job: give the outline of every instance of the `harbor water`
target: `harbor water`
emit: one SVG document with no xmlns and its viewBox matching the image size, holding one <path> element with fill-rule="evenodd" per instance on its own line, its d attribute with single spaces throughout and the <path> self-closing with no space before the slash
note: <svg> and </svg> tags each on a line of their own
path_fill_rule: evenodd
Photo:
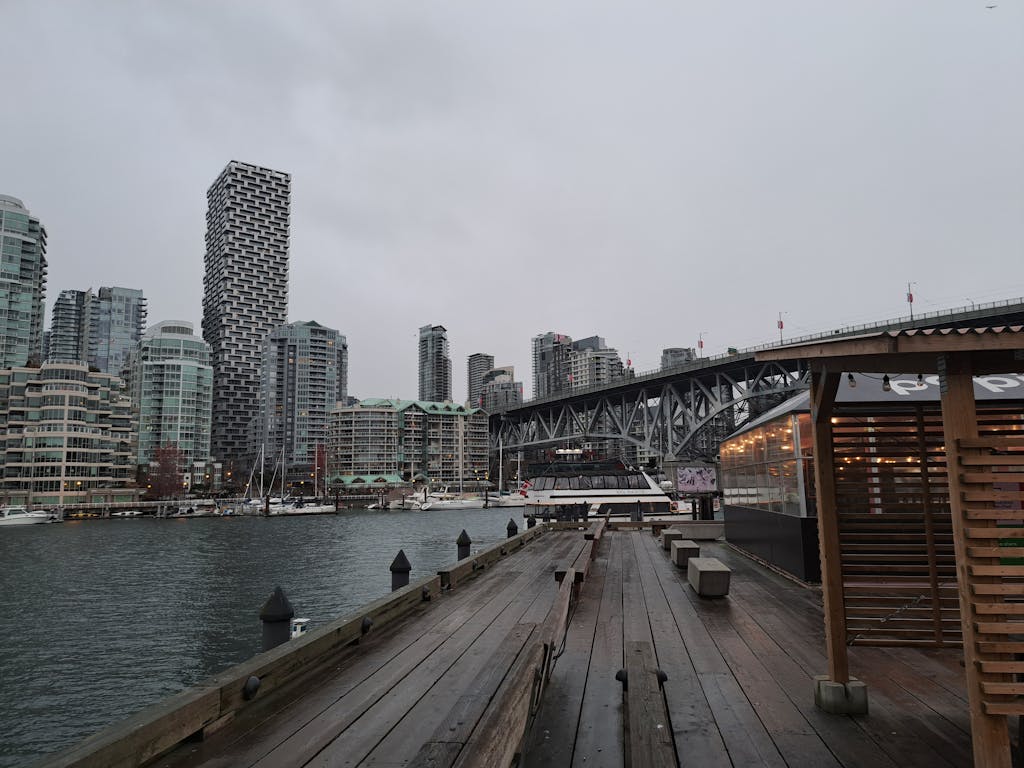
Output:
<svg viewBox="0 0 1024 768">
<path fill-rule="evenodd" d="M 248 658 L 260 650 L 259 608 L 278 584 L 285 590 L 298 616 L 311 618 L 311 630 L 390 592 L 390 561 L 403 548 L 412 565 L 411 579 L 423 578 L 456 561 L 456 537 L 465 528 L 477 550 L 504 538 L 510 517 L 523 530 L 521 508 L 424 512 L 350 510 L 322 516 L 169 519 L 133 518 L 0 528 L 0 708 L 6 721 L 0 732 L 0 767 L 23 765 L 77 741 L 118 720 Z"/>
</svg>

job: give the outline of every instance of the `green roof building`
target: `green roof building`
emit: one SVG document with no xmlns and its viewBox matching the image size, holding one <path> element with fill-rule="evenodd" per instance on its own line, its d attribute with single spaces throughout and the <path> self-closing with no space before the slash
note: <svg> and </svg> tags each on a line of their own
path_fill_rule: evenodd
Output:
<svg viewBox="0 0 1024 768">
<path fill-rule="evenodd" d="M 329 428 L 328 453 L 329 470 L 332 477 L 383 475 L 400 475 L 404 481 L 456 485 L 481 485 L 487 480 L 488 462 L 488 416 L 482 409 L 465 407 L 456 403 L 372 398 L 363 400 L 355 406 L 337 408 L 332 411 Z"/>
</svg>

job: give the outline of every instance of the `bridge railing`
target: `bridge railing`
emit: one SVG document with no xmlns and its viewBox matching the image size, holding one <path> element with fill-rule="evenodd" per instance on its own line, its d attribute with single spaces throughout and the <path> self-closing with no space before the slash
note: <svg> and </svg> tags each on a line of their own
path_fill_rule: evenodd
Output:
<svg viewBox="0 0 1024 768">
<path fill-rule="evenodd" d="M 678 373 L 684 373 L 711 367 L 722 361 L 769 349 L 773 349 L 802 343 L 889 329 L 915 327 L 923 323 L 931 325 L 934 320 L 945 318 L 950 319 L 983 316 L 992 310 L 1008 307 L 1018 307 L 1024 312 L 1024 297 L 974 304 L 967 306 L 939 310 L 864 324 L 848 325 L 832 331 L 819 332 L 790 338 L 780 343 L 771 342 L 739 349 L 716 355 L 698 358 L 692 362 L 639 372 L 627 378 L 618 379 L 613 382 L 575 389 L 543 397 L 532 398 L 509 410 L 563 400 L 567 398 L 603 392 L 625 384 L 642 382 Z"/>
</svg>

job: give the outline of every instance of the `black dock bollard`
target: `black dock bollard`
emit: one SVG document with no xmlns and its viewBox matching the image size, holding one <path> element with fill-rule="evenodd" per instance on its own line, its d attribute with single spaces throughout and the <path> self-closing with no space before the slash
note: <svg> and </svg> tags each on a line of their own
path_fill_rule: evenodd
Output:
<svg viewBox="0 0 1024 768">
<path fill-rule="evenodd" d="M 506 529 L 508 538 L 512 538 L 518 534 L 518 527 L 514 519 L 510 519 Z"/>
<path fill-rule="evenodd" d="M 471 541 L 466 531 L 463 529 L 457 540 L 457 545 L 458 559 L 461 560 L 469 557 Z"/>
<path fill-rule="evenodd" d="M 291 620 L 294 616 L 294 610 L 281 588 L 277 586 L 260 611 L 260 619 L 262 623 L 262 650 L 267 651 L 285 642 L 290 639 Z"/>
<path fill-rule="evenodd" d="M 408 585 L 410 580 L 411 565 L 403 550 L 400 549 L 390 567 L 392 576 L 391 586 L 392 592 Z"/>
<path fill-rule="evenodd" d="M 535 516 L 532 514 L 526 518 L 526 527 L 529 529 L 535 527 L 537 521 Z"/>
</svg>

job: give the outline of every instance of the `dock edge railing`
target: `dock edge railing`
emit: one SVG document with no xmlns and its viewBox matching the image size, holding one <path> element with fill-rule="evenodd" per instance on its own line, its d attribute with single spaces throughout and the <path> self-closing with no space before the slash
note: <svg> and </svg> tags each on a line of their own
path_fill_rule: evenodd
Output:
<svg viewBox="0 0 1024 768">
<path fill-rule="evenodd" d="M 269 693 L 330 662 L 369 632 L 375 632 L 405 616 L 424 602 L 463 583 L 519 549 L 548 530 L 547 524 L 540 524 L 486 548 L 431 576 L 412 583 L 304 635 L 251 658 L 111 725 L 77 744 L 43 757 L 33 765 L 37 768 L 132 768 L 143 766 L 188 740 L 200 740 L 214 733 L 253 703 L 265 701 Z"/>
</svg>

